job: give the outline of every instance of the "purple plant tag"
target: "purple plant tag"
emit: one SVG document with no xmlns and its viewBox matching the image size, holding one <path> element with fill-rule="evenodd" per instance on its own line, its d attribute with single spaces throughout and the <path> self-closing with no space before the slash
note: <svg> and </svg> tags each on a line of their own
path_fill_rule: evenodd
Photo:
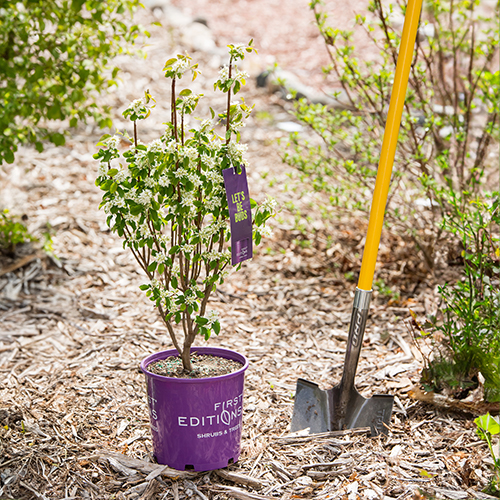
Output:
<svg viewBox="0 0 500 500">
<path fill-rule="evenodd" d="M 236 168 L 229 168 L 222 171 L 225 186 L 230 218 L 231 234 L 231 248 L 232 258 L 231 262 L 233 266 L 245 260 L 252 258 L 253 253 L 252 246 L 252 221 L 250 200 L 245 166 L 241 165 L 241 174 L 238 174 Z"/>
</svg>

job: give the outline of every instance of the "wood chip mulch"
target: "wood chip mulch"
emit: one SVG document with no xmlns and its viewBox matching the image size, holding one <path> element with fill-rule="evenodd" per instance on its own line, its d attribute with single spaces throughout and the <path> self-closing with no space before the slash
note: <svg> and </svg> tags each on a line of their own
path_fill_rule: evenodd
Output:
<svg viewBox="0 0 500 500">
<path fill-rule="evenodd" d="M 222 333 L 205 344 L 234 349 L 249 357 L 244 400 L 244 424 L 241 460 L 226 469 L 207 473 L 178 472 L 153 462 L 143 374 L 138 370 L 141 359 L 154 352 L 171 347 L 167 331 L 139 286 L 145 281 L 120 241 L 106 229 L 104 215 L 97 210 L 101 194 L 94 184 L 96 165 L 92 157 L 101 132 L 90 126 L 79 129 L 62 148 L 47 147 L 41 154 L 30 148 L 21 148 L 15 163 L 0 170 L 0 197 L 13 213 L 27 214 L 30 231 L 40 235 L 49 230 L 53 235 L 54 257 L 26 247 L 20 258 L 1 264 L 0 290 L 0 499 L 121 499 L 321 499 L 419 499 L 424 494 L 447 499 L 491 498 L 482 492 L 492 472 L 486 444 L 477 437 L 471 414 L 446 411 L 410 398 L 408 393 L 419 378 L 421 356 L 408 334 L 409 307 L 421 315 L 435 307 L 433 288 L 423 279 L 408 285 L 408 276 L 399 276 L 404 293 L 398 303 L 379 296 L 374 298 L 355 384 L 364 396 L 389 393 L 397 397 L 388 437 L 369 438 L 365 429 L 306 436 L 289 434 L 296 379 L 301 376 L 327 387 L 340 381 L 354 285 L 333 269 L 356 269 L 365 226 L 354 217 L 327 229 L 338 244 L 329 254 L 322 239 L 304 246 L 286 202 L 293 200 L 309 217 L 322 224 L 314 208 L 314 196 L 283 189 L 289 179 L 286 168 L 281 164 L 274 139 L 286 136 L 275 124 L 288 119 L 287 104 L 250 84 L 244 97 L 273 118 L 265 121 L 253 117 L 243 134 L 249 144 L 250 192 L 259 200 L 272 193 L 283 208 L 275 222 L 275 235 L 262 244 L 254 258 L 215 292 L 213 304 L 222 319 Z M 154 138 L 168 112 L 168 87 L 160 75 L 165 59 L 185 48 L 176 41 L 178 27 L 168 29 L 152 26 L 148 60 L 119 60 L 125 72 L 119 89 L 103 99 L 119 112 L 148 88 L 157 99 L 157 121 L 140 131 L 144 141 Z M 222 62 L 212 54 L 194 54 L 208 69 L 193 85 L 197 91 Z M 210 106 L 220 106 L 220 98 L 207 93 Z M 140 20 L 145 25 L 156 18 L 146 11 Z M 390 239 L 384 238 L 383 247 L 390 254 Z"/>
</svg>

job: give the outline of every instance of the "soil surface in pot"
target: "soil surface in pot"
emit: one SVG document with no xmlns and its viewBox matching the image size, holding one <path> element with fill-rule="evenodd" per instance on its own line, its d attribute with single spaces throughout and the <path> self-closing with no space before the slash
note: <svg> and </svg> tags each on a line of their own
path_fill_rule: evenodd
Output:
<svg viewBox="0 0 500 500">
<path fill-rule="evenodd" d="M 193 370 L 189 372 L 184 371 L 181 358 L 178 356 L 171 356 L 163 360 L 159 360 L 149 364 L 146 369 L 152 373 L 164 376 L 176 378 L 204 378 L 215 377 L 232 373 L 242 368 L 243 365 L 237 361 L 217 356 L 201 354 L 191 354 L 191 362 L 193 366 Z"/>
</svg>

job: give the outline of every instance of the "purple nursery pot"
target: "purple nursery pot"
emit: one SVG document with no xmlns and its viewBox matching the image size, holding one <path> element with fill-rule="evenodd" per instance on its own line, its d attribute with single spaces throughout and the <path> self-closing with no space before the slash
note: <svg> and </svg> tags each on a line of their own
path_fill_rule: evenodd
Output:
<svg viewBox="0 0 500 500">
<path fill-rule="evenodd" d="M 146 377 L 148 402 L 154 454 L 158 462 L 178 470 L 208 471 L 225 467 L 239 459 L 242 425 L 244 377 L 249 361 L 242 355 L 228 349 L 218 348 L 202 347 L 191 348 L 191 352 L 217 356 L 237 361 L 244 365 L 238 371 L 218 377 L 191 379 L 180 379 L 158 375 L 147 371 L 147 366 L 152 362 L 165 359 L 178 354 L 175 349 L 159 352 L 146 357 L 141 363 L 140 367 Z"/>
</svg>

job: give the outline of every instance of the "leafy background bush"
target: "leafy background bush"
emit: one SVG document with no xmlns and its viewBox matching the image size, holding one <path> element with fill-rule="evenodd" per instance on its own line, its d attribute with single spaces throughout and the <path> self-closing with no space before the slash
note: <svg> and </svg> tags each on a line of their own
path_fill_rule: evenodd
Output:
<svg viewBox="0 0 500 500">
<path fill-rule="evenodd" d="M 92 116 L 101 127 L 111 126 L 108 109 L 97 106 L 96 99 L 98 94 L 114 84 L 119 68 L 108 68 L 111 59 L 121 53 L 131 53 L 133 44 L 141 32 L 147 34 L 141 27 L 130 22 L 132 14 L 140 4 L 138 0 L 108 0 L 104 2 L 97 0 L 8 0 L 0 3 L 0 72 L 2 76 L 0 93 L 0 162 L 12 163 L 19 144 L 34 143 L 39 151 L 43 150 L 43 141 L 49 141 L 59 146 L 65 143 L 64 132 L 47 127 L 47 121 L 68 120 L 70 128 Z"/>
<path fill-rule="evenodd" d="M 492 173 L 498 172 L 498 154 L 490 155 L 498 143 L 499 127 L 500 77 L 497 69 L 498 49 L 498 2 L 495 11 L 486 16 L 481 15 L 479 2 L 429 0 L 425 5 L 424 20 L 419 31 L 416 54 L 411 72 L 386 217 L 386 226 L 409 242 L 418 252 L 428 270 L 434 269 L 438 250 L 450 235 L 441 223 L 447 210 L 447 200 L 452 193 L 460 193 L 462 208 L 492 181 Z M 340 86 L 339 93 L 348 104 L 345 110 L 299 100 L 293 114 L 314 133 L 312 139 L 296 133 L 292 133 L 282 158 L 301 172 L 302 180 L 310 183 L 316 191 L 328 196 L 326 204 L 351 211 L 358 210 L 367 213 L 375 181 L 381 142 L 388 107 L 404 9 L 404 4 L 382 4 L 380 0 L 375 0 L 369 3 L 370 16 L 357 16 L 357 24 L 364 29 L 371 42 L 371 49 L 359 52 L 353 42 L 353 32 L 328 26 L 328 17 L 317 0 L 310 3 L 332 64 L 324 68 L 326 76 Z"/>
</svg>

